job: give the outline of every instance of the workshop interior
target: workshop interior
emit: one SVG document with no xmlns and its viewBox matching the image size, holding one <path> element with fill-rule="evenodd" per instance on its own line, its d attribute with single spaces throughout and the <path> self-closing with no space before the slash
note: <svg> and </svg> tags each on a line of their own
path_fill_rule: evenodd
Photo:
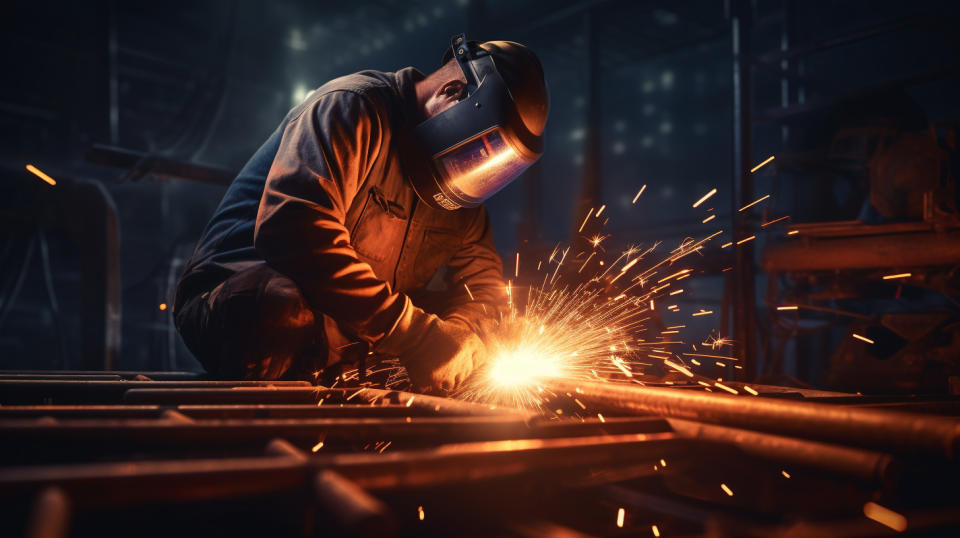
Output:
<svg viewBox="0 0 960 538">
<path fill-rule="evenodd" d="M 949 0 L 550 0 L 172 1 L 158 4 L 96 0 L 89 2 L 14 2 L 4 8 L 0 118 L 0 535 L 45 538 L 100 536 L 653 537 L 960 536 L 960 150 L 960 3 Z M 225 276 L 184 301 L 185 285 L 207 237 L 240 194 L 246 199 L 245 252 L 291 288 L 309 315 L 311 341 L 284 363 L 280 316 L 259 301 L 276 279 L 237 292 Z M 390 301 L 366 318 L 345 320 L 373 299 L 343 277 L 358 271 Z M 458 301 L 456 316 L 429 309 L 430 301 Z M 262 322 L 231 326 L 246 308 Z M 239 185 L 259 165 L 259 180 Z"/>
</svg>

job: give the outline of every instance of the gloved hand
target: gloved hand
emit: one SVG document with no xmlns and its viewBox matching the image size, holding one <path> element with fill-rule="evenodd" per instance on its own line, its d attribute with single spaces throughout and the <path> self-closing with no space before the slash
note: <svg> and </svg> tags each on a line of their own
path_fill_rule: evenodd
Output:
<svg viewBox="0 0 960 538">
<path fill-rule="evenodd" d="M 405 367 L 416 391 L 450 393 L 463 382 L 485 359 L 487 349 L 479 337 L 464 324 L 452 321 L 446 321 L 415 306 L 406 298 L 407 303 L 400 319 L 392 331 L 373 348 L 376 353 L 387 354 L 398 356 Z"/>
</svg>

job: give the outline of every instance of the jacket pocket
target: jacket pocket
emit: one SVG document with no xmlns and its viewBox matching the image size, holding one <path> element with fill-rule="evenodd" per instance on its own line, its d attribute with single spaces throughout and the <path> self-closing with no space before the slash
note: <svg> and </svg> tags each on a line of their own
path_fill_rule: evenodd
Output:
<svg viewBox="0 0 960 538">
<path fill-rule="evenodd" d="M 408 221 L 404 208 L 398 204 L 387 199 L 380 190 L 375 187 L 370 189 L 362 212 L 351 235 L 351 244 L 364 261 L 373 265 L 378 277 L 388 280 L 392 278 L 392 268 L 396 263 L 405 237 Z M 391 274 L 384 274 L 383 270 L 389 270 Z"/>
<path fill-rule="evenodd" d="M 461 233 L 456 229 L 436 228 L 425 228 L 423 240 L 415 259 L 414 278 L 416 287 L 425 286 L 431 279 L 439 268 L 446 265 L 459 248 L 462 241 Z"/>
</svg>

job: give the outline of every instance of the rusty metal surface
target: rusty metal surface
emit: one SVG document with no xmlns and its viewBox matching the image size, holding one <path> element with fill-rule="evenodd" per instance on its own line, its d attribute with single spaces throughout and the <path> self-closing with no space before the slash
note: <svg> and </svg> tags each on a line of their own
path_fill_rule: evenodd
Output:
<svg viewBox="0 0 960 538">
<path fill-rule="evenodd" d="M 579 392 L 578 397 L 593 406 L 697 421 L 863 447 L 879 450 L 918 454 L 955 462 L 960 452 L 960 420 L 936 416 L 799 401 L 728 395 L 691 390 L 675 390 L 663 388 L 557 380 L 550 383 L 551 389 L 560 392 Z"/>
<path fill-rule="evenodd" d="M 387 390 L 185 379 L 172 382 L 75 379 L 12 379 L 18 389 L 0 396 L 0 514 L 31 536 L 102 536 L 162 510 L 207 520 L 213 510 L 228 510 L 229 520 L 215 519 L 219 528 L 234 534 L 373 536 L 536 536 L 553 533 L 582 536 L 649 535 L 654 524 L 666 535 L 710 533 L 717 536 L 766 535 L 795 531 L 797 520 L 816 528 L 846 529 L 828 524 L 837 515 L 855 517 L 864 502 L 908 496 L 916 506 L 933 506 L 929 480 L 951 481 L 960 474 L 944 453 L 950 434 L 931 418 L 855 406 L 896 400 L 758 386 L 761 396 L 722 398 L 693 387 L 650 389 L 580 383 L 552 388 L 559 394 L 576 391 L 580 407 L 559 402 L 544 414 Z M 903 425 L 882 426 L 863 417 L 916 418 L 916 437 L 888 444 L 885 435 L 902 432 Z M 873 445 L 881 438 L 882 451 L 843 445 L 835 420 Z M 164 537 L 182 531 L 172 520 L 155 521 L 145 533 Z M 40 405 L 25 387 L 70 403 Z M 626 510 L 623 529 L 615 525 L 620 509 Z M 736 494 L 727 496 L 719 485 L 731 485 Z M 952 520 L 938 519 L 941 528 L 951 528 Z M 822 415 L 818 422 L 797 411 Z"/>
</svg>

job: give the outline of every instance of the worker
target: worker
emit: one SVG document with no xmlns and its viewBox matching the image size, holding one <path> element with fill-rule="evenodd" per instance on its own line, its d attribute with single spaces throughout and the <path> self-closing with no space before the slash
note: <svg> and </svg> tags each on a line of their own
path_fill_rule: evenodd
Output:
<svg viewBox="0 0 960 538">
<path fill-rule="evenodd" d="M 490 220 L 481 202 L 508 184 L 540 157 L 549 98 L 540 61 L 527 47 L 510 41 L 473 42 L 461 34 L 454 37 L 439 69 L 426 76 L 412 67 L 393 72 L 363 71 L 325 83 L 289 112 L 280 125 L 239 172 L 202 235 L 178 282 L 173 317 L 183 340 L 211 375 L 218 378 L 295 379 L 318 374 L 329 383 L 341 364 L 367 359 L 367 355 L 398 357 L 416 390 L 446 394 L 457 387 L 485 358 L 485 346 L 479 335 L 486 320 L 496 319 L 505 303 L 502 263 L 493 245 Z"/>
</svg>

